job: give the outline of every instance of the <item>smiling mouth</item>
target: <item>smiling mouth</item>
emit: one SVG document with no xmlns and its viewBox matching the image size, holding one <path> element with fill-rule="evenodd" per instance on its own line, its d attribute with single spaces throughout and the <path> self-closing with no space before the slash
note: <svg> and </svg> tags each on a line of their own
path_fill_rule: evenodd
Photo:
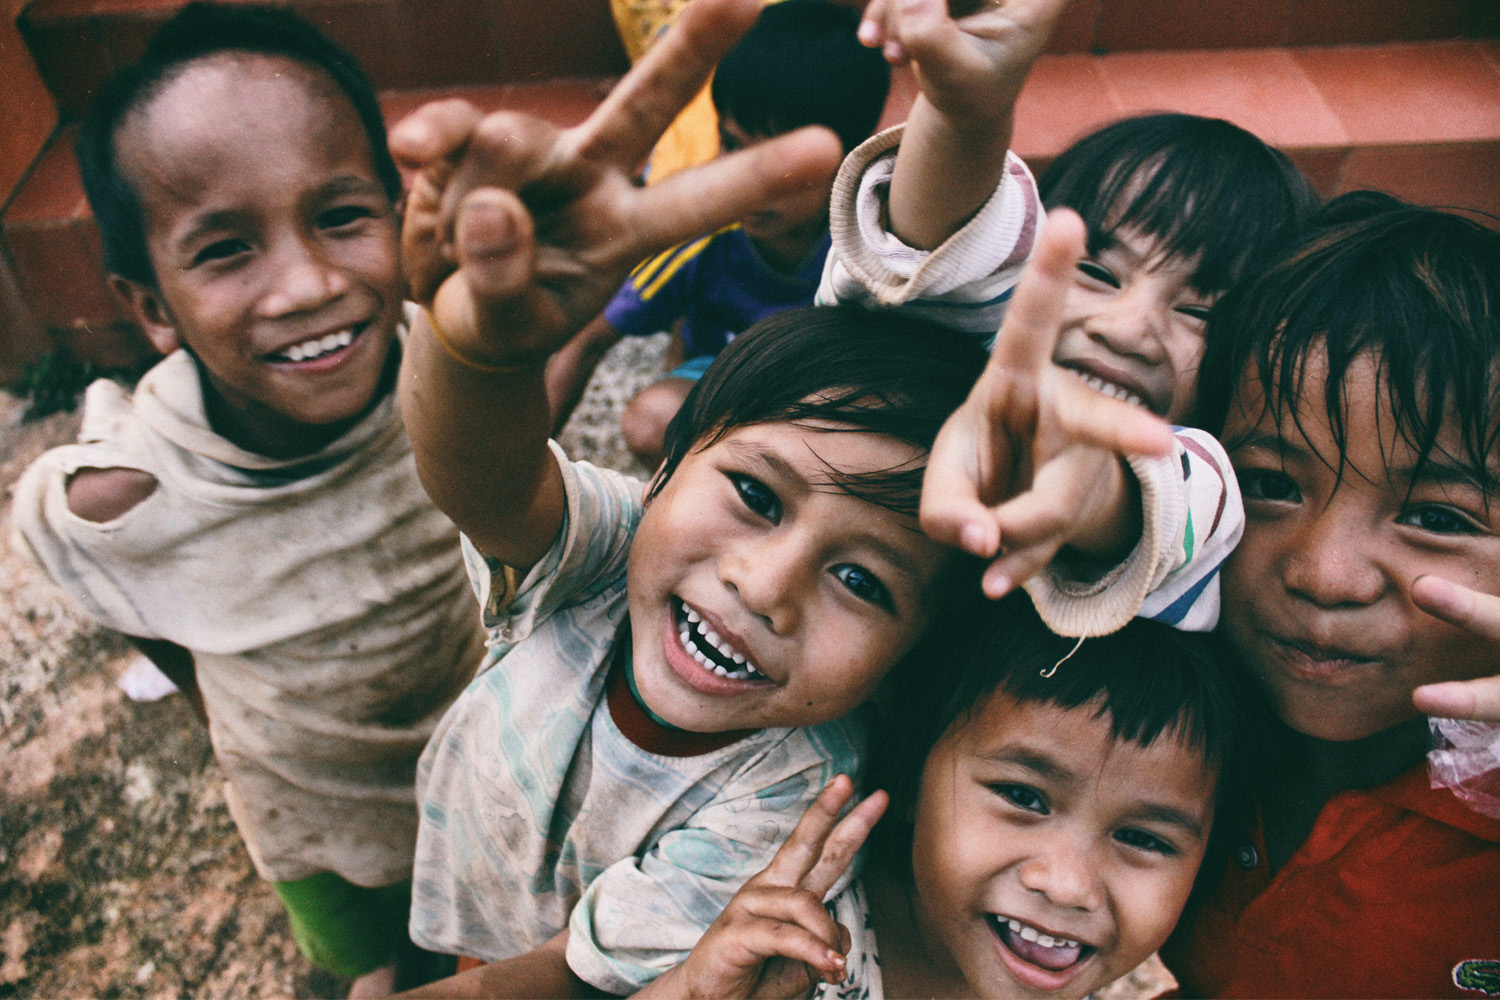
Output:
<svg viewBox="0 0 1500 1000">
<path fill-rule="evenodd" d="M 732 680 L 770 682 L 769 678 L 760 672 L 749 662 L 747 657 L 705 623 L 697 613 L 680 600 L 676 598 L 674 612 L 679 639 L 684 650 L 704 669 L 718 676 Z"/>
<path fill-rule="evenodd" d="M 1078 941 L 1061 938 L 1014 919 L 995 914 L 988 914 L 987 919 L 1000 942 L 1015 958 L 1051 973 L 1066 973 L 1095 953 L 1098 948 Z"/>
<path fill-rule="evenodd" d="M 344 329 L 289 346 L 283 350 L 267 355 L 268 360 L 275 362 L 290 362 L 294 363 L 316 360 L 345 349 L 352 345 L 368 324 L 357 324 Z"/>
<path fill-rule="evenodd" d="M 1074 368 L 1067 368 L 1083 381 L 1085 385 L 1106 396 L 1120 400 L 1141 408 L 1147 408 L 1146 404 L 1140 395 L 1130 388 L 1082 369 Z"/>
</svg>

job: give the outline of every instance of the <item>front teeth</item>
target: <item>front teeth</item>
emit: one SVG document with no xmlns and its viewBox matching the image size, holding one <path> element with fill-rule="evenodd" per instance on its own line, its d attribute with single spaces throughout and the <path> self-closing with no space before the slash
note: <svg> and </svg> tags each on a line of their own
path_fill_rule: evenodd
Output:
<svg viewBox="0 0 1500 1000">
<path fill-rule="evenodd" d="M 684 604 L 687 623 L 679 628 L 679 638 L 685 650 L 702 666 L 719 676 L 738 680 L 765 679 L 762 674 L 749 665 L 746 657 L 709 627 L 703 625 L 701 616 Z M 730 660 L 744 669 L 731 670 L 716 662 L 705 653 L 701 647 L 705 642 L 723 657 Z"/>
<path fill-rule="evenodd" d="M 1079 947 L 1079 942 L 1052 936 L 1039 931 L 1014 919 L 1009 919 L 1007 923 L 1010 931 L 1027 941 L 1036 943 L 1045 948 L 1068 947 Z"/>
<path fill-rule="evenodd" d="M 1118 399 L 1139 407 L 1144 405 L 1140 397 L 1123 387 L 1092 374 L 1081 372 L 1075 372 L 1089 387 L 1107 396 Z"/>
<path fill-rule="evenodd" d="M 352 329 L 347 329 L 295 345 L 282 352 L 284 356 L 293 361 L 310 360 L 350 345 L 354 337 Z"/>
</svg>

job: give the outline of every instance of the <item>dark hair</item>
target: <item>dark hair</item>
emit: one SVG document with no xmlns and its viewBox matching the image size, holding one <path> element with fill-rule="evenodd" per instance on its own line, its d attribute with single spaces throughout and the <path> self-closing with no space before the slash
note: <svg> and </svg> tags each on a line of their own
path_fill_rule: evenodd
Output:
<svg viewBox="0 0 1500 1000">
<path fill-rule="evenodd" d="M 765 8 L 754 26 L 720 62 L 712 78 L 711 97 L 719 116 L 731 119 L 752 136 L 771 137 L 808 125 L 824 125 L 838 134 L 846 154 L 870 135 L 879 121 L 890 86 L 890 69 L 880 51 L 863 47 L 855 37 L 860 15 L 852 9 L 822 0 L 785 0 Z"/>
<path fill-rule="evenodd" d="M 387 146 L 384 122 L 374 90 L 354 58 L 301 18 L 282 8 L 194 2 L 185 7 L 156 33 L 140 61 L 115 73 L 99 91 L 80 127 L 75 146 L 85 191 L 101 232 L 106 268 L 113 273 L 149 286 L 156 283 L 146 243 L 146 225 L 137 195 L 118 169 L 114 138 L 128 115 L 148 104 L 192 62 L 223 52 L 243 52 L 283 57 L 326 72 L 350 100 L 368 136 L 375 173 L 393 202 L 400 197 L 401 179 Z"/>
<path fill-rule="evenodd" d="M 996 601 L 978 602 L 944 613 L 920 645 L 897 666 L 885 694 L 900 710 L 892 714 L 874 766 L 875 778 L 893 797 L 892 818 L 901 816 L 915 805 L 927 757 L 945 735 L 963 726 L 997 694 L 1005 694 L 1019 703 L 1051 705 L 1064 710 L 1084 709 L 1109 722 L 1114 739 L 1147 746 L 1165 737 L 1201 753 L 1208 769 L 1217 775 L 1214 822 L 1195 895 L 1221 870 L 1236 837 L 1243 834 L 1250 797 L 1247 708 L 1256 699 L 1226 644 L 1214 634 L 1182 631 L 1149 619 L 1135 618 L 1118 632 L 1080 641 L 1051 632 L 1023 590 Z M 897 871 L 910 871 L 910 828 L 891 822 L 881 849 Z"/>
<path fill-rule="evenodd" d="M 1215 310 L 1200 400 L 1205 427 L 1221 430 L 1243 375 L 1252 363 L 1272 411 L 1302 430 L 1296 408 L 1303 398 L 1309 353 L 1326 349 L 1327 369 L 1321 404 L 1339 451 L 1340 473 L 1345 453 L 1346 376 L 1357 358 L 1372 353 L 1397 432 L 1417 451 L 1419 468 L 1429 462 L 1436 439 L 1449 420 L 1457 420 L 1464 460 L 1486 490 L 1495 485 L 1489 462 L 1500 439 L 1496 426 L 1500 403 L 1500 233 L 1453 213 L 1408 205 L 1377 192 L 1357 192 L 1332 201 L 1322 215 L 1326 222 L 1255 280 L 1227 295 Z"/>
<path fill-rule="evenodd" d="M 1065 150 L 1039 180 L 1039 190 L 1047 208 L 1067 207 L 1079 212 L 1087 225 L 1089 253 L 1099 253 L 1116 229 L 1126 225 L 1158 240 L 1167 255 L 1200 259 L 1192 284 L 1202 293 L 1225 291 L 1298 235 L 1316 206 L 1316 198 L 1306 179 L 1287 157 L 1247 131 L 1225 120 L 1174 113 L 1132 117 L 1101 128 Z"/>
<path fill-rule="evenodd" d="M 690 451 L 710 446 L 736 427 L 758 423 L 828 421 L 850 429 L 885 435 L 928 449 L 946 418 L 960 405 L 985 365 L 987 355 L 974 339 L 941 326 L 890 312 L 872 312 L 853 306 L 792 309 L 759 321 L 728 344 L 689 395 L 666 431 L 666 459 L 652 491 L 653 496 Z M 925 463 L 855 474 L 830 471 L 830 480 L 851 494 L 897 511 L 916 513 Z"/>
</svg>

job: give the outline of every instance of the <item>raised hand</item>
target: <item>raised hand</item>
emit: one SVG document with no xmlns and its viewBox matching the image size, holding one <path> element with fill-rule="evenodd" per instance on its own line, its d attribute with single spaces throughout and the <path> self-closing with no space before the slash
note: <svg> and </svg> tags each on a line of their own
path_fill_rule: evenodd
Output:
<svg viewBox="0 0 1500 1000">
<path fill-rule="evenodd" d="M 807 995 L 819 976 L 829 982 L 843 982 L 847 932 L 827 913 L 822 901 L 847 868 L 889 802 L 883 791 L 872 794 L 840 821 L 839 814 L 854 792 L 849 777 L 837 776 L 814 801 L 770 864 L 742 887 L 682 965 L 663 976 L 639 996 L 706 998 L 780 998 Z"/>
<path fill-rule="evenodd" d="M 1500 597 L 1481 593 L 1439 577 L 1425 576 L 1414 581 L 1412 594 L 1417 606 L 1439 618 L 1496 644 L 1496 675 L 1468 681 L 1454 681 L 1424 685 L 1414 691 L 1413 698 L 1417 709 L 1427 715 L 1500 723 Z"/>
<path fill-rule="evenodd" d="M 939 110 L 952 117 L 978 122 L 1010 109 L 1032 64 L 1044 47 L 1059 16 L 1071 0 L 898 0 L 869 0 L 858 34 L 865 46 L 881 46 L 889 62 L 913 65 L 923 95 Z"/>
<path fill-rule="evenodd" d="M 443 335 L 461 355 L 487 367 L 539 363 L 596 314 L 632 266 L 650 253 L 732 222 L 772 198 L 808 184 L 826 183 L 842 156 L 836 137 L 822 129 L 803 129 L 644 189 L 632 185 L 631 174 L 679 110 L 694 96 L 717 61 L 758 16 L 759 0 L 697 0 L 583 124 L 566 130 L 527 116 L 502 111 L 485 116 L 461 102 L 443 102 L 421 108 L 391 131 L 390 144 L 399 162 L 417 173 L 408 202 L 403 247 L 413 298 L 432 309 Z"/>
<path fill-rule="evenodd" d="M 1140 506 L 1122 456 L 1167 454 L 1174 445 L 1170 427 L 1149 412 L 1091 390 L 1079 378 L 1051 363 L 1074 266 L 1084 250 L 1084 224 L 1073 212 L 1059 209 L 1049 215 L 1047 227 L 1014 295 L 986 369 L 964 403 L 945 424 L 934 445 L 923 484 L 921 524 L 931 536 L 992 561 L 982 580 L 986 594 L 998 598 L 1051 561 L 1064 544 L 1103 554 L 1128 544 L 1139 531 Z"/>
</svg>

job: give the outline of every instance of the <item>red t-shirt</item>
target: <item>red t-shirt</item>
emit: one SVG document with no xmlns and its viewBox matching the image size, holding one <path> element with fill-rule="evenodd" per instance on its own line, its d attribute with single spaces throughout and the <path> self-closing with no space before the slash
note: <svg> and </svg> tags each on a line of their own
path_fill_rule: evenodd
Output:
<svg viewBox="0 0 1500 1000">
<path fill-rule="evenodd" d="M 1477 997 L 1500 994 L 1500 822 L 1473 811 L 1447 790 L 1430 787 L 1425 763 L 1372 790 L 1340 793 L 1326 804 L 1306 842 L 1273 877 L 1260 830 L 1237 851 L 1215 893 L 1161 951 L 1188 997 Z"/>
</svg>

